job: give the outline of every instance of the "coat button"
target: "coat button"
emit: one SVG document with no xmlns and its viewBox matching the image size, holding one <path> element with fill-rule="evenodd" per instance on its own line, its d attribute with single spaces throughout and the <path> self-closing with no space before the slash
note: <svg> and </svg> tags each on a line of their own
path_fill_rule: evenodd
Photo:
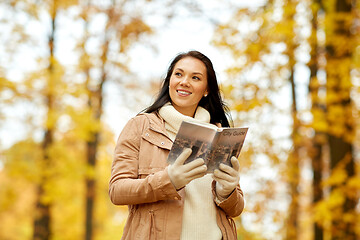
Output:
<svg viewBox="0 0 360 240">
<path fill-rule="evenodd" d="M 162 142 L 161 141 L 161 145 L 164 145 L 166 143 Z"/>
<path fill-rule="evenodd" d="M 179 198 L 178 197 L 174 197 L 175 200 L 179 200 Z"/>
<path fill-rule="evenodd" d="M 147 133 L 144 135 L 148 137 L 149 135 L 149 133 Z"/>
</svg>

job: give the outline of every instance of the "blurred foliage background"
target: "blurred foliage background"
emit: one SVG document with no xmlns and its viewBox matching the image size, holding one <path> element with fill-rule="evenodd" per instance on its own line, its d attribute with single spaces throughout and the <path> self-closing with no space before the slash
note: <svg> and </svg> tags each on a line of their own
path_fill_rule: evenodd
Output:
<svg viewBox="0 0 360 240">
<path fill-rule="evenodd" d="M 268 0 L 245 3 L 241 1 L 109 0 L 96 1 L 84 0 L 2 0 L 0 6 L 0 239 L 9 240 L 33 239 L 37 240 L 120 239 L 127 214 L 127 206 L 114 206 L 110 203 L 107 193 L 114 144 L 124 122 L 150 104 L 159 87 L 162 76 L 148 69 L 160 69 L 164 75 L 170 59 L 161 67 L 161 54 L 172 49 L 171 58 L 177 53 L 177 42 L 194 42 L 194 47 L 209 45 L 217 58 L 212 60 L 222 68 L 218 70 L 223 94 L 232 111 L 234 125 L 251 127 L 246 143 L 239 159 L 241 166 L 241 185 L 245 192 L 246 208 L 243 214 L 236 219 L 239 239 L 299 239 L 304 240 L 341 239 L 360 240 L 359 197 L 360 184 L 359 167 L 360 48 L 359 35 L 360 26 L 359 3 L 353 0 Z M 208 36 L 199 35 L 197 31 L 183 32 L 184 26 L 191 29 L 190 23 L 203 22 L 213 32 Z M 204 48 L 200 47 L 200 51 L 208 55 Z"/>
</svg>

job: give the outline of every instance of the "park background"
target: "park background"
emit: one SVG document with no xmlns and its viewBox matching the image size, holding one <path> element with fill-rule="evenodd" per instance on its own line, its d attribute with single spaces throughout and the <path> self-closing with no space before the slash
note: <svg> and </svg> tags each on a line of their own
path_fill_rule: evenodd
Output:
<svg viewBox="0 0 360 240">
<path fill-rule="evenodd" d="M 113 152 L 117 136 L 126 122 L 150 104 L 157 92 L 171 59 L 179 52 L 196 49 L 210 57 L 217 72 L 223 95 L 232 112 L 234 125 L 251 127 L 240 156 L 241 174 L 240 184 L 245 193 L 246 206 L 242 215 L 235 219 L 239 239 L 296 239 L 307 240 L 338 239 L 360 239 L 359 113 L 360 101 L 360 26 L 359 3 L 354 0 L 266 0 L 261 1 L 217 0 L 99 0 L 2 0 L 0 7 L 0 239 L 7 240 L 80 240 L 120 239 L 127 214 L 127 206 L 112 206 L 107 193 Z"/>
</svg>

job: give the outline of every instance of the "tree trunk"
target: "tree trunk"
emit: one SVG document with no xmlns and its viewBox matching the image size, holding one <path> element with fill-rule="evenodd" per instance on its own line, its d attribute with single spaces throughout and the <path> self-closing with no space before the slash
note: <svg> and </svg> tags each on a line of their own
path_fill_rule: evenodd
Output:
<svg viewBox="0 0 360 240">
<path fill-rule="evenodd" d="M 89 95 L 88 106 L 91 110 L 93 114 L 93 118 L 96 122 L 100 122 L 102 114 L 103 109 L 103 86 L 107 79 L 106 67 L 108 51 L 110 43 L 106 32 L 105 36 L 103 48 L 103 53 L 101 57 L 102 63 L 101 69 L 102 73 L 99 83 L 96 90 L 92 90 L 89 85 L 87 86 Z M 93 214 L 94 210 L 95 202 L 96 182 L 93 174 L 86 177 L 86 219 L 85 223 L 86 227 L 85 240 L 91 240 L 93 235 L 93 224 L 94 218 Z M 100 129 L 98 129 L 91 133 L 91 137 L 87 144 L 87 167 L 92 170 L 90 171 L 95 173 L 96 162 L 96 158 L 99 141 Z M 108 14 L 110 22 L 112 18 L 112 13 L 113 9 L 111 7 Z M 88 80 L 90 79 L 89 72 L 87 71 Z"/>
<path fill-rule="evenodd" d="M 328 24 L 326 34 L 327 65 L 326 69 L 327 75 L 327 119 L 329 128 L 328 137 L 330 152 L 330 169 L 342 168 L 346 171 L 348 179 L 354 176 L 355 167 L 352 142 L 355 130 L 353 117 L 351 112 L 352 107 L 350 95 L 351 87 L 350 65 L 353 46 L 352 35 L 350 31 L 353 19 L 348 17 L 352 15 L 352 8 L 351 1 L 340 0 L 336 0 L 333 13 L 330 9 L 326 9 L 326 15 Z M 342 204 L 333 210 L 332 229 L 332 239 L 341 239 L 356 240 L 355 221 L 347 220 L 355 216 L 356 199 L 349 195 L 349 191 L 345 191 L 346 185 L 346 179 L 345 181 L 332 186 L 332 192 L 337 191 L 341 192 L 345 199 Z M 341 41 L 333 41 L 335 40 L 343 40 Z"/>
<path fill-rule="evenodd" d="M 45 185 L 48 180 L 48 176 L 42 176 L 40 182 L 37 187 L 37 200 L 35 212 L 34 226 L 33 239 L 36 240 L 46 240 L 50 239 L 51 233 L 51 214 L 50 210 L 51 206 L 51 203 L 45 202 L 44 203 L 43 198 L 46 194 Z M 49 147 L 52 143 L 52 130 L 48 129 L 45 134 L 45 138 L 42 146 L 44 154 L 43 159 L 45 167 L 49 165 L 51 160 L 50 159 L 47 152 Z M 52 99 L 48 96 L 48 100 Z"/>
<path fill-rule="evenodd" d="M 299 150 L 300 149 L 299 142 L 299 134 L 298 136 L 299 122 L 297 117 L 296 96 L 295 88 L 294 71 L 293 69 L 295 64 L 291 64 L 292 69 L 291 72 L 290 80 L 292 92 L 292 105 L 293 127 L 292 134 L 293 148 L 292 152 L 289 158 L 288 164 L 289 172 L 289 181 L 290 193 L 292 197 L 291 202 L 289 208 L 289 215 L 287 227 L 287 234 L 286 239 L 290 240 L 290 238 L 294 240 L 298 238 L 298 234 L 299 200 L 299 191 L 298 191 L 300 179 Z"/>
<path fill-rule="evenodd" d="M 310 70 L 310 74 L 309 91 L 311 97 L 312 103 L 312 107 L 311 105 L 312 112 L 317 112 L 314 116 L 313 123 L 318 124 L 321 126 L 324 126 L 325 107 L 323 102 L 319 98 L 319 88 L 320 84 L 317 78 L 318 66 L 318 59 L 319 49 L 317 36 L 318 26 L 318 17 L 319 11 L 321 7 L 319 2 L 315 1 L 314 4 L 312 14 L 312 31 L 310 39 L 311 52 L 310 53 L 311 56 L 308 65 Z M 323 129 L 314 127 L 315 134 L 312 140 L 312 145 L 309 154 L 312 162 L 313 178 L 312 186 L 313 188 L 313 201 L 313 207 L 323 199 L 322 176 L 323 166 L 324 146 L 327 142 L 326 135 Z M 322 223 L 315 220 L 313 226 L 314 236 L 314 240 L 324 240 L 324 233 Z"/>
<path fill-rule="evenodd" d="M 86 231 L 85 238 L 86 240 L 90 240 L 92 239 L 93 231 L 93 212 L 95 200 L 95 190 L 96 192 L 95 185 L 95 179 L 93 174 L 89 174 L 91 175 L 86 177 Z M 95 171 L 96 161 L 96 157 L 98 142 L 98 133 L 94 133 L 92 137 L 92 140 L 88 141 L 87 144 L 87 167 L 91 169 L 91 172 Z"/>
<path fill-rule="evenodd" d="M 52 144 L 53 140 L 53 125 L 45 124 L 45 134 L 44 139 L 42 145 L 43 155 L 42 164 L 42 175 L 38 184 L 37 189 L 37 199 L 35 213 L 34 225 L 33 240 L 47 240 L 51 238 L 51 202 L 45 201 L 44 202 L 44 198 L 47 194 L 45 187 L 51 177 L 46 172 L 46 168 L 51 167 L 51 158 L 49 155 L 49 149 Z M 54 96 L 53 94 L 54 88 L 53 78 L 54 70 L 53 60 L 54 56 L 54 40 L 56 23 L 56 13 L 57 9 L 56 5 L 56 1 L 54 1 L 52 10 L 51 15 L 51 24 L 52 28 L 48 43 L 49 49 L 49 53 L 48 82 L 46 98 L 46 103 L 48 111 L 47 114 L 47 120 L 51 121 L 53 108 Z"/>
<path fill-rule="evenodd" d="M 90 139 L 87 143 L 87 166 L 92 174 L 86 176 L 86 229 L 85 240 L 92 240 L 93 230 L 93 216 L 95 200 L 96 186 L 96 182 L 94 177 L 96 165 L 97 149 L 98 149 L 99 141 L 100 129 L 98 129 L 92 133 Z M 103 95 L 102 97 L 103 85 L 106 80 L 105 67 L 105 63 L 103 66 L 103 72 L 100 83 L 96 92 L 92 93 L 90 91 L 90 97 L 88 105 L 93 113 L 93 117 L 96 122 L 101 122 L 102 109 Z M 108 42 L 105 44 L 109 44 Z"/>
<path fill-rule="evenodd" d="M 293 148 L 288 160 L 288 182 L 290 191 L 291 201 L 289 208 L 289 214 L 287 222 L 286 235 L 286 240 L 294 240 L 298 239 L 299 233 L 299 226 L 298 222 L 299 214 L 299 195 L 300 171 L 299 153 L 300 147 L 300 142 L 299 129 L 300 125 L 299 120 L 297 116 L 297 102 L 295 76 L 295 66 L 296 60 L 294 54 L 296 47 L 297 49 L 297 44 L 292 37 L 288 42 L 288 49 L 287 54 L 289 57 L 289 69 L 291 73 L 289 79 L 291 89 L 292 103 L 292 107 L 291 111 L 293 122 L 291 138 L 293 143 Z M 293 23 L 288 27 L 294 29 L 294 16 L 297 11 L 293 10 L 288 13 L 287 19 L 291 23 Z M 296 9 L 297 2 L 292 0 L 287 3 L 292 5 Z"/>
</svg>

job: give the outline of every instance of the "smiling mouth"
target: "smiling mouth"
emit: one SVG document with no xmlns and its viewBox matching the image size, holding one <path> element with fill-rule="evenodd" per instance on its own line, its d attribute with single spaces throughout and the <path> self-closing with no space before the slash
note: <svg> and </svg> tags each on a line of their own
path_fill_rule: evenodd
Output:
<svg viewBox="0 0 360 240">
<path fill-rule="evenodd" d="M 193 94 L 192 93 L 187 91 L 181 90 L 177 90 L 177 93 L 179 93 L 179 95 L 186 96 Z"/>
</svg>

